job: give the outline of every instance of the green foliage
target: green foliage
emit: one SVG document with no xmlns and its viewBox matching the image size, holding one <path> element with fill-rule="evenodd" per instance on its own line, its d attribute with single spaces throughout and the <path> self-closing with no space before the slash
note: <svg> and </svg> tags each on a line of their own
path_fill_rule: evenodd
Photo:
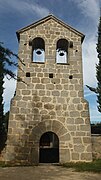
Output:
<svg viewBox="0 0 101 180">
<path fill-rule="evenodd" d="M 86 171 L 93 172 L 97 172 L 101 173 L 101 159 L 97 159 L 99 160 L 95 160 L 92 162 L 83 162 L 71 163 L 67 163 L 63 164 L 63 167 L 72 168 L 73 168 L 77 171 Z"/>
<path fill-rule="evenodd" d="M 4 143 L 4 135 L 5 131 L 3 122 L 4 122 L 3 106 L 3 91 L 4 87 L 3 89 L 4 80 L 3 82 L 4 76 L 3 72 L 4 66 L 4 65 L 1 60 L 0 61 L 0 146 L 1 148 Z M 0 59 L 3 57 L 3 55 L 4 54 L 0 53 Z"/>
<path fill-rule="evenodd" d="M 98 92 L 97 96 L 98 108 L 99 112 L 101 112 L 101 16 L 100 18 L 98 30 L 98 37 L 97 50 L 99 61 L 98 65 L 96 67 L 96 71 L 97 83 L 98 81 L 97 86 L 97 94 Z"/>
<path fill-rule="evenodd" d="M 11 79 L 12 78 L 16 80 L 21 81 L 23 82 L 20 77 L 18 77 L 14 71 L 11 69 L 17 68 L 21 68 L 18 65 L 18 63 L 16 63 L 14 57 L 20 60 L 23 65 L 25 64 L 18 58 L 18 56 L 8 49 L 3 46 L 3 43 L 0 43 L 0 149 L 1 151 L 3 147 L 4 147 L 7 135 L 7 127 L 5 127 L 5 123 L 4 114 L 3 109 L 4 111 L 3 96 L 3 92 L 4 88 L 3 87 L 4 81 L 4 77 L 5 75 L 8 79 L 8 75 Z M 13 61 L 12 59 L 13 56 Z"/>
<path fill-rule="evenodd" d="M 3 116 L 3 117 L 0 123 L 0 153 L 5 146 L 5 143 L 7 139 L 8 123 L 9 117 L 9 111 L 4 115 Z"/>
<path fill-rule="evenodd" d="M 8 131 L 8 127 L 9 119 L 9 111 L 5 113 L 7 114 L 4 115 L 4 125 L 6 132 Z"/>
<path fill-rule="evenodd" d="M 20 66 L 19 66 L 17 61 L 16 63 L 14 58 L 18 59 L 16 60 L 20 59 L 19 60 L 23 66 L 25 66 L 24 62 L 19 58 L 17 54 L 13 53 L 12 51 L 7 48 L 4 47 L 2 42 L 1 44 L 0 42 L 0 62 L 2 62 L 3 66 L 3 70 L 2 68 L 3 74 L 4 76 L 8 77 L 7 75 L 11 76 L 9 77 L 14 79 L 18 81 L 20 81 L 25 83 L 26 82 L 22 81 L 22 79 L 16 75 L 16 73 L 12 70 L 10 69 L 18 68 L 22 70 Z"/>
<path fill-rule="evenodd" d="M 96 72 L 97 84 L 97 88 L 91 87 L 87 85 L 86 84 L 87 88 L 90 88 L 88 89 L 96 93 L 97 95 L 98 110 L 100 113 L 101 111 L 101 17 L 100 17 L 98 29 L 98 37 L 96 49 L 97 50 L 99 62 L 96 66 Z"/>
</svg>

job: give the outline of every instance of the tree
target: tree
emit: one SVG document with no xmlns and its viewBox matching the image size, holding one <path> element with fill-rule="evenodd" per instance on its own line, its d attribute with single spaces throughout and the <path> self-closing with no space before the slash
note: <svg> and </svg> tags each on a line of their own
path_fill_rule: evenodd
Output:
<svg viewBox="0 0 101 180">
<path fill-rule="evenodd" d="M 98 124 L 91 124 L 91 133 L 94 134 L 101 134 L 101 123 L 96 123 Z"/>
<path fill-rule="evenodd" d="M 101 112 L 101 16 L 99 20 L 98 33 L 98 37 L 96 50 L 97 50 L 99 62 L 98 63 L 96 66 L 96 72 L 97 84 L 97 88 L 94 88 L 87 85 L 87 86 L 89 89 L 97 94 L 97 99 L 98 107 L 98 111 Z"/>
<path fill-rule="evenodd" d="M 99 61 L 98 65 L 96 67 L 97 75 L 96 73 L 97 81 L 97 95 L 98 109 L 100 113 L 101 111 L 101 16 L 100 18 L 98 30 L 98 39 L 97 46 L 97 50 Z"/>
<path fill-rule="evenodd" d="M 6 132 L 8 131 L 8 127 L 9 119 L 9 111 L 5 113 L 4 118 L 4 125 Z"/>
<path fill-rule="evenodd" d="M 4 145 L 5 141 L 5 132 L 6 134 L 5 128 L 6 130 L 4 120 L 5 120 L 4 117 L 4 113 L 3 109 L 4 111 L 3 97 L 3 93 L 4 87 L 3 89 L 4 80 L 4 76 L 5 76 L 10 79 L 11 78 L 15 79 L 16 80 L 21 81 L 23 82 L 21 78 L 17 76 L 15 72 L 11 69 L 16 68 L 17 68 L 17 67 L 21 69 L 18 64 L 14 59 L 14 57 L 20 60 L 23 65 L 25 65 L 18 56 L 11 51 L 7 48 L 4 47 L 2 42 L 1 44 L 0 42 L 0 146 L 2 147 Z M 12 59 L 13 56 L 13 61 Z"/>
<path fill-rule="evenodd" d="M 0 59 L 0 140 L 1 139 L 3 139 L 4 130 L 3 125 L 4 120 L 3 107 L 3 95 L 2 97 L 3 93 L 3 88 L 4 80 L 3 82 L 4 76 L 3 71 L 4 65 Z M 3 142 L 0 141 L 0 147 L 1 147 Z M 1 52 L 0 54 L 0 58 L 1 58 Z"/>
</svg>

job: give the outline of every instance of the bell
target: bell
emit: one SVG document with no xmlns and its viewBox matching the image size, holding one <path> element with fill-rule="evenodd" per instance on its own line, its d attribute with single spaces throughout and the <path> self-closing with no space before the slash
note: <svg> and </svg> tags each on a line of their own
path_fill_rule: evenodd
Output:
<svg viewBox="0 0 101 180">
<path fill-rule="evenodd" d="M 64 52 L 60 52 L 59 54 L 60 56 L 64 56 Z"/>
<path fill-rule="evenodd" d="M 37 55 L 41 55 L 42 54 L 41 50 L 38 50 L 36 51 Z"/>
</svg>

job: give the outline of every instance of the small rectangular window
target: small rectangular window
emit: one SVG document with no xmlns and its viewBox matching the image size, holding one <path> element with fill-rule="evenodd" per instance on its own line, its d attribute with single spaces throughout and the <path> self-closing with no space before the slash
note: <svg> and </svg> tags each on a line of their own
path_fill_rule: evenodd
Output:
<svg viewBox="0 0 101 180">
<path fill-rule="evenodd" d="M 30 72 L 26 72 L 26 77 L 30 77 Z"/>
<path fill-rule="evenodd" d="M 53 73 L 50 73 L 49 76 L 49 78 L 53 78 Z"/>
</svg>

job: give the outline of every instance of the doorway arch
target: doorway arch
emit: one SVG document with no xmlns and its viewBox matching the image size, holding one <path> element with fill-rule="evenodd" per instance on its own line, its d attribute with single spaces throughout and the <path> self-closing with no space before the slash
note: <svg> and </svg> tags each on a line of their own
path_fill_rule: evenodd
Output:
<svg viewBox="0 0 101 180">
<path fill-rule="evenodd" d="M 42 163 L 58 163 L 59 161 L 59 140 L 58 136 L 53 132 L 49 131 L 47 132 L 46 132 L 41 136 L 39 144 L 39 162 Z"/>
</svg>

